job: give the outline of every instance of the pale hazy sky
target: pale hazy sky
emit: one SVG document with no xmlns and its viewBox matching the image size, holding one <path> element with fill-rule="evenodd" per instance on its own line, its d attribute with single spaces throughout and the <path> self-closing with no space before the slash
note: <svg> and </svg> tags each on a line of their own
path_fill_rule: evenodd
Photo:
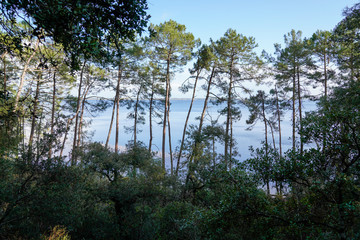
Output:
<svg viewBox="0 0 360 240">
<path fill-rule="evenodd" d="M 186 26 L 188 32 L 191 32 L 196 38 L 200 38 L 203 43 L 208 43 L 210 38 L 217 40 L 222 36 L 228 28 L 234 28 L 237 32 L 247 36 L 253 36 L 259 46 L 256 52 L 260 53 L 263 49 L 270 53 L 274 52 L 274 43 L 283 43 L 283 36 L 293 29 L 303 31 L 303 37 L 309 37 L 318 30 L 332 30 L 343 17 L 342 10 L 347 6 L 352 6 L 359 1 L 351 0 L 148 0 L 149 14 L 151 15 L 150 22 L 154 24 L 158 24 L 171 19 Z M 187 69 L 192 65 L 185 67 L 183 74 L 178 74 L 173 82 L 173 97 L 185 97 L 176 91 L 181 81 L 188 76 Z"/>
</svg>

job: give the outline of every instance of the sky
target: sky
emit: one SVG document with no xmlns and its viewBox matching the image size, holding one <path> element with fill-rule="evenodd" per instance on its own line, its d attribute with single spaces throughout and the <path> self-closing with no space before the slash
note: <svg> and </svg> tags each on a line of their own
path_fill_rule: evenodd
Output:
<svg viewBox="0 0 360 240">
<path fill-rule="evenodd" d="M 283 44 L 284 35 L 293 29 L 297 31 L 300 30 L 303 32 L 303 37 L 309 37 L 318 30 L 331 30 L 335 27 L 337 23 L 343 19 L 342 12 L 345 7 L 350 7 L 360 1 L 350 0 L 148 0 L 148 12 L 151 16 L 150 23 L 159 24 L 171 19 L 186 26 L 187 32 L 191 32 L 195 37 L 200 39 L 203 43 L 209 43 L 209 39 L 217 40 L 224 35 L 227 29 L 231 28 L 246 36 L 252 36 L 258 44 L 256 51 L 259 55 L 264 50 L 272 54 L 274 51 L 274 44 L 277 43 Z M 190 92 L 185 96 L 177 90 L 183 80 L 189 76 L 187 69 L 192 66 L 189 64 L 184 68 L 184 72 L 176 75 L 172 85 L 173 92 L 172 93 L 173 97 L 190 97 Z"/>
</svg>

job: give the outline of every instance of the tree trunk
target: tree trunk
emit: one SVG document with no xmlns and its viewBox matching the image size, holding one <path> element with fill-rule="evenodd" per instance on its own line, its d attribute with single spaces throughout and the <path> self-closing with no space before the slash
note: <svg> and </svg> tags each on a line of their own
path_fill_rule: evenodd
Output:
<svg viewBox="0 0 360 240">
<path fill-rule="evenodd" d="M 228 94 L 227 105 L 227 114 L 226 121 L 225 140 L 225 147 L 224 151 L 225 165 L 227 169 L 228 163 L 228 158 L 229 140 L 229 133 L 230 123 L 231 113 L 232 95 L 232 77 L 233 79 L 232 72 L 233 62 L 233 58 L 231 59 L 230 68 L 230 74 Z"/>
<path fill-rule="evenodd" d="M 210 91 L 213 78 L 215 74 L 215 66 L 213 66 L 212 70 L 208 83 L 207 91 L 206 96 L 204 102 L 203 110 L 200 119 L 198 130 L 198 135 L 201 136 L 201 133 L 205 116 L 206 111 L 209 97 L 210 95 Z M 193 169 L 192 171 L 191 163 L 196 160 L 194 160 L 195 156 L 197 156 L 199 151 L 199 143 L 200 143 L 198 139 L 195 139 L 194 147 L 192 152 L 190 158 L 188 165 L 188 171 L 186 179 L 186 185 L 188 182 L 189 178 L 192 173 Z M 212 152 L 214 164 L 215 164 L 215 137 L 213 137 L 212 140 L 212 148 L 213 152 Z"/>
<path fill-rule="evenodd" d="M 206 96 L 204 102 L 204 104 L 202 112 L 200 119 L 198 130 L 198 135 L 201 136 L 202 129 L 205 116 L 207 108 L 208 100 L 210 95 L 210 91 L 213 78 L 215 74 L 215 66 L 213 66 L 211 74 L 209 79 Z M 196 155 L 198 155 L 199 147 L 198 148 L 199 143 L 197 139 L 196 138 L 194 145 L 193 151 L 190 157 L 189 165 L 193 160 Z"/>
<path fill-rule="evenodd" d="M 112 115 L 111 116 L 110 124 L 108 133 L 105 145 L 106 150 L 107 149 L 111 134 L 113 122 L 115 113 L 116 105 L 116 101 L 117 103 L 116 99 L 117 97 L 115 96 L 113 103 Z"/>
<path fill-rule="evenodd" d="M 111 119 L 109 129 L 107 138 L 105 146 L 106 149 L 108 146 L 108 144 L 110 139 L 113 123 L 115 112 L 116 106 L 119 96 L 120 82 L 118 77 L 117 83 L 115 97 L 113 102 L 113 106 Z"/>
<path fill-rule="evenodd" d="M 323 61 L 324 69 L 324 96 L 326 102 L 327 100 L 327 83 L 328 79 L 327 72 L 327 58 L 326 51 L 324 51 Z M 325 151 L 326 147 L 326 133 L 327 135 L 326 131 L 324 131 L 323 144 L 323 151 Z M 327 106 L 326 104 L 325 106 Z"/>
<path fill-rule="evenodd" d="M 279 103 L 278 93 L 276 85 L 275 86 L 276 102 L 277 114 L 278 120 L 279 136 L 279 145 L 280 159 L 282 156 L 282 141 L 281 136 L 282 138 L 281 133 L 281 119 Z"/>
<path fill-rule="evenodd" d="M 153 131 L 152 126 L 152 122 L 153 106 L 154 90 L 154 77 L 153 75 L 152 82 L 151 91 L 149 107 L 149 139 L 149 145 L 148 149 L 150 153 L 152 150 Z"/>
<path fill-rule="evenodd" d="M 118 72 L 118 83 L 119 89 L 118 89 L 117 90 L 117 96 L 118 94 L 116 101 L 116 128 L 115 145 L 115 152 L 118 153 L 119 149 L 119 115 L 119 111 L 120 105 L 119 107 L 120 97 L 120 91 L 119 93 L 120 88 L 120 86 L 122 75 L 122 71 L 121 66 L 119 63 Z"/>
<path fill-rule="evenodd" d="M 77 148 L 76 149 L 77 137 L 78 123 L 79 117 L 77 113 L 75 117 L 74 135 L 72 152 L 71 163 L 72 166 L 76 164 L 76 158 L 77 152 L 76 154 Z M 78 90 L 77 107 L 76 112 L 78 113 L 80 109 L 80 104 L 82 85 L 83 79 L 83 75 L 86 64 L 86 61 L 84 61 L 80 74 L 80 81 Z"/>
<path fill-rule="evenodd" d="M 138 91 L 137 94 L 136 102 L 135 106 L 134 121 L 134 146 L 136 146 L 137 140 L 137 127 L 138 111 L 139 99 L 142 87 L 143 86 L 140 86 Z"/>
<path fill-rule="evenodd" d="M 295 145 L 296 143 L 295 138 L 296 128 L 295 130 L 296 122 L 296 110 L 295 106 L 296 90 L 296 77 L 295 68 L 294 66 L 293 81 L 293 88 L 292 105 L 292 147 L 294 152 L 295 150 Z"/>
<path fill-rule="evenodd" d="M 324 92 L 325 100 L 327 100 L 327 83 L 328 79 L 327 72 L 327 56 L 325 51 L 324 53 L 324 60 L 323 58 L 324 63 L 323 61 L 324 67 L 323 65 L 324 69 Z"/>
<path fill-rule="evenodd" d="M 5 52 L 2 57 L 3 63 L 3 69 L 4 79 L 3 86 L 4 96 L 6 100 L 7 98 L 7 83 L 6 68 L 6 52 Z"/>
<path fill-rule="evenodd" d="M 173 156 L 172 152 L 171 135 L 170 118 L 169 119 L 170 106 L 170 102 L 168 105 L 167 117 L 168 125 L 168 129 L 169 145 L 169 152 L 170 156 L 171 170 L 171 175 L 173 175 Z"/>
<path fill-rule="evenodd" d="M 49 146 L 49 150 L 48 157 L 51 158 L 52 156 L 52 148 L 54 129 L 55 113 L 56 95 L 56 69 L 54 69 L 53 78 L 53 89 L 52 102 L 51 119 L 50 135 L 51 135 Z"/>
<path fill-rule="evenodd" d="M 162 135 L 163 133 L 162 140 L 162 165 L 164 172 L 165 170 L 165 149 L 166 131 L 167 115 L 169 100 L 169 94 L 170 76 L 170 56 L 168 56 L 167 63 L 166 83 L 166 89 L 165 104 L 163 122 L 163 130 Z"/>
<path fill-rule="evenodd" d="M 229 171 L 231 171 L 232 165 L 232 156 L 233 152 L 232 154 L 233 144 L 233 122 L 232 113 L 230 113 L 230 137 L 229 142 L 230 140 L 229 153 Z"/>
<path fill-rule="evenodd" d="M 29 153 L 30 155 L 32 151 L 32 147 L 34 135 L 36 125 L 37 111 L 39 99 L 40 91 L 40 85 L 41 73 L 39 73 L 37 81 L 36 90 L 34 99 L 33 103 L 34 103 L 32 114 L 32 120 L 30 133 L 29 140 Z"/>
<path fill-rule="evenodd" d="M 79 148 L 80 146 L 82 134 L 83 119 L 85 106 L 86 100 L 87 95 L 92 85 L 91 82 L 87 88 L 86 87 L 84 94 L 83 92 L 83 97 L 81 103 L 80 121 L 79 122 L 78 131 L 77 142 L 76 147 Z"/>
<path fill-rule="evenodd" d="M 215 66 L 213 66 L 211 74 L 209 80 L 207 90 L 206 96 L 204 102 L 204 104 L 200 120 L 198 130 L 199 134 L 201 134 L 203 123 L 205 116 L 205 115 L 207 108 L 208 100 L 210 95 L 210 91 L 213 78 L 215 74 Z"/>
<path fill-rule="evenodd" d="M 264 95 L 261 95 L 262 112 L 263 119 L 265 131 L 265 143 L 266 157 L 268 157 L 268 139 L 267 132 L 268 134 L 267 126 L 267 122 L 265 110 L 265 104 Z"/>
<path fill-rule="evenodd" d="M 273 124 L 272 126 L 271 122 L 268 121 L 268 124 L 270 128 L 272 137 L 273 145 L 274 150 L 277 151 L 276 146 L 274 134 Z"/>
<path fill-rule="evenodd" d="M 200 75 L 201 71 L 201 69 L 197 71 L 197 75 L 196 76 L 194 85 L 193 90 L 192 97 L 188 112 L 184 126 L 182 138 L 178 156 L 176 168 L 176 172 L 175 173 L 177 177 L 178 173 L 180 162 L 181 157 L 184 143 L 188 121 L 190 116 L 193 104 L 195 96 L 198 79 Z"/>
<path fill-rule="evenodd" d="M 39 38 L 36 42 L 35 47 L 32 54 L 30 56 L 27 60 L 25 64 L 20 78 L 20 82 L 19 86 L 15 99 L 15 108 L 14 106 L 15 112 L 18 108 L 18 104 L 20 96 L 25 80 L 25 76 L 29 66 L 30 62 L 35 55 L 39 45 Z"/>
<path fill-rule="evenodd" d="M 298 96 L 299 113 L 300 127 L 300 131 L 302 131 L 302 102 L 301 93 L 300 76 L 300 70 L 298 66 L 297 71 L 297 84 L 298 92 L 297 90 Z M 302 155 L 303 151 L 303 145 L 302 134 L 300 134 L 300 152 Z"/>
</svg>

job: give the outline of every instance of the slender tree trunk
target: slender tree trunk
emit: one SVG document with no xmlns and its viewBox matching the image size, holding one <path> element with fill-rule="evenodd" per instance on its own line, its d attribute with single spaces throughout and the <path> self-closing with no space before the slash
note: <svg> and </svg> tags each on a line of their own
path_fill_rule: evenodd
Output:
<svg viewBox="0 0 360 240">
<path fill-rule="evenodd" d="M 233 59 L 232 57 L 230 67 L 231 65 L 230 72 L 229 87 L 228 91 L 227 108 L 226 126 L 225 135 L 225 149 L 224 153 L 225 163 L 226 169 L 228 165 L 228 158 L 229 140 L 229 133 L 230 123 L 231 113 L 232 95 L 232 77 L 233 79 L 232 72 L 233 63 Z"/>
<path fill-rule="evenodd" d="M 52 148 L 54 129 L 55 113 L 56 95 L 56 69 L 54 69 L 53 78 L 53 87 L 52 102 L 51 119 L 51 123 L 50 132 L 51 136 L 49 146 L 49 150 L 48 157 L 51 158 L 52 156 Z"/>
<path fill-rule="evenodd" d="M 268 120 L 268 124 L 270 128 L 272 136 L 273 146 L 275 151 L 277 151 L 276 146 L 274 132 L 273 126 Z"/>
<path fill-rule="evenodd" d="M 61 159 L 62 157 L 65 146 L 66 141 L 67 139 L 67 135 L 70 129 L 70 125 L 73 120 L 78 116 L 80 109 L 80 108 L 75 112 L 74 116 L 68 119 L 67 122 L 65 130 L 65 133 L 62 145 L 59 156 Z M 82 100 L 84 97 L 83 95 Z"/>
<path fill-rule="evenodd" d="M 170 56 L 168 56 L 167 63 L 166 83 L 166 89 L 165 104 L 163 122 L 163 130 L 162 135 L 163 133 L 162 140 L 162 165 L 164 172 L 165 170 L 165 147 L 166 133 L 167 115 L 169 100 L 169 94 L 170 88 L 169 90 L 170 80 Z"/>
<path fill-rule="evenodd" d="M 215 74 L 215 66 L 213 66 L 208 83 L 207 91 L 206 96 L 204 102 L 203 110 L 201 115 L 199 124 L 198 131 L 199 136 L 201 136 L 202 129 L 206 111 L 207 109 L 208 100 L 210 95 L 210 91 L 213 78 Z M 186 179 L 186 185 L 188 182 L 189 178 L 193 171 L 191 165 L 194 160 L 195 163 L 194 157 L 196 160 L 195 156 L 197 156 L 199 151 L 199 143 L 200 143 L 198 139 L 195 139 L 194 147 L 192 152 L 190 158 L 188 165 L 188 171 Z M 213 137 L 212 140 L 212 150 L 213 150 L 212 154 L 214 163 L 215 163 L 215 137 Z"/>
<path fill-rule="evenodd" d="M 3 69 L 4 79 L 3 86 L 4 96 L 6 100 L 7 98 L 7 83 L 6 68 L 6 52 L 5 52 L 2 57 L 3 63 Z"/>
<path fill-rule="evenodd" d="M 152 126 L 152 122 L 153 106 L 154 90 L 154 77 L 153 75 L 152 82 L 151 91 L 149 107 L 149 139 L 149 145 L 148 149 L 150 153 L 152 150 L 153 131 Z"/>
<path fill-rule="evenodd" d="M 269 161 L 268 150 L 268 137 L 267 122 L 265 110 L 265 104 L 264 93 L 263 95 L 262 93 L 261 98 L 262 113 L 264 125 L 265 131 L 264 138 L 265 136 L 265 153 L 266 161 Z M 269 196 L 270 192 L 270 186 L 269 179 L 266 179 L 267 193 Z"/>
<path fill-rule="evenodd" d="M 138 115 L 138 111 L 139 99 L 142 88 L 142 86 L 140 86 L 138 92 L 137 91 L 137 96 L 135 105 L 134 122 L 134 146 L 136 146 L 137 140 L 137 129 Z"/>
<path fill-rule="evenodd" d="M 229 153 L 229 171 L 231 171 L 232 167 L 232 158 L 233 152 L 232 154 L 233 144 L 233 122 L 232 113 L 230 113 L 230 137 L 229 142 L 230 140 Z"/>
<path fill-rule="evenodd" d="M 168 129 L 169 145 L 170 158 L 171 168 L 171 175 L 173 175 L 173 168 L 174 170 L 173 163 L 173 156 L 172 151 L 171 136 L 171 132 L 170 121 L 169 114 L 170 110 L 169 108 L 167 112 Z M 170 109 L 170 104 L 169 102 L 168 106 Z"/>
<path fill-rule="evenodd" d="M 207 109 L 208 99 L 209 101 L 210 91 L 211 87 L 213 78 L 215 74 L 215 66 L 213 66 L 212 70 L 208 83 L 207 91 L 206 96 L 204 102 L 202 113 L 200 119 L 198 130 L 198 135 L 201 136 L 202 129 L 204 120 L 205 118 L 205 114 Z M 193 151 L 190 157 L 189 165 L 193 160 L 196 155 L 198 155 L 199 147 L 199 141 L 197 140 L 195 140 Z"/>
<path fill-rule="evenodd" d="M 77 141 L 77 136 L 78 126 L 79 116 L 80 115 L 76 114 L 75 118 L 74 135 L 73 144 L 71 161 L 71 165 L 75 165 L 76 163 L 77 155 L 76 151 L 77 151 L 76 145 Z M 83 75 L 86 64 L 86 61 L 84 61 L 80 74 L 80 80 L 78 90 L 77 107 L 76 112 L 79 112 L 80 108 L 81 94 L 83 78 Z"/>
<path fill-rule="evenodd" d="M 202 70 L 198 70 L 197 73 L 194 84 L 193 90 L 192 97 L 188 112 L 184 126 L 182 138 L 177 161 L 176 170 L 175 174 L 178 175 L 179 165 L 180 165 L 180 161 L 182 154 L 183 147 L 186 134 L 186 131 L 188 122 L 191 112 L 195 96 L 198 79 L 200 75 L 201 71 Z"/>
<path fill-rule="evenodd" d="M 327 100 L 327 83 L 328 79 L 327 72 L 327 59 L 326 50 L 324 53 L 323 63 L 324 71 L 324 96 L 326 102 Z M 326 147 L 326 133 L 327 135 L 326 131 L 324 131 L 323 144 L 323 151 L 325 151 Z"/>
<path fill-rule="evenodd" d="M 105 148 L 109 147 L 108 146 L 108 144 L 110 139 L 112 128 L 114 118 L 116 106 L 116 101 L 117 103 L 116 99 L 117 97 L 115 96 L 113 103 L 112 115 L 111 116 L 110 124 L 108 133 L 105 145 Z"/>
<path fill-rule="evenodd" d="M 115 145 L 115 152 L 118 153 L 119 151 L 119 130 L 120 132 L 119 125 L 119 112 L 120 104 L 119 106 L 120 98 L 120 94 L 119 90 L 121 89 L 118 89 L 118 93 L 117 94 L 118 96 L 116 100 L 116 128 Z M 118 86 L 120 86 L 122 75 L 122 71 L 121 66 L 119 63 L 118 76 Z"/>
<path fill-rule="evenodd" d="M 28 69 L 30 62 L 35 55 L 39 45 L 39 38 L 36 42 L 33 52 L 27 60 L 25 64 L 20 78 L 20 82 L 19 86 L 15 99 L 15 108 L 14 106 L 15 112 L 18 108 L 18 104 L 19 100 L 22 90 L 25 80 L 26 73 Z"/>
<path fill-rule="evenodd" d="M 118 77 L 117 82 L 115 97 L 113 102 L 113 106 L 111 119 L 109 129 L 107 138 L 105 146 L 106 149 L 108 146 L 108 144 L 110 139 L 113 123 L 115 112 L 115 111 L 117 104 L 119 96 L 120 85 L 120 81 L 118 80 L 122 79 Z"/>
<path fill-rule="evenodd" d="M 265 131 L 264 137 L 265 139 L 266 158 L 268 155 L 268 137 L 267 122 L 265 110 L 265 104 L 264 97 L 262 94 L 261 99 L 262 113 L 264 125 Z"/>
<path fill-rule="evenodd" d="M 295 145 L 296 141 L 295 138 L 296 128 L 295 130 L 296 122 L 296 110 L 295 106 L 296 90 L 296 79 L 295 68 L 294 66 L 293 81 L 293 88 L 292 105 L 292 147 L 295 152 Z"/>
<path fill-rule="evenodd" d="M 76 146 L 78 149 L 80 146 L 82 135 L 83 119 L 85 106 L 86 100 L 87 95 L 92 85 L 91 82 L 87 88 L 86 87 L 84 94 L 83 92 L 83 97 L 81 103 L 80 119 L 78 129 L 77 143 Z"/>
<path fill-rule="evenodd" d="M 39 116 L 40 120 L 38 125 L 37 128 L 36 132 L 37 130 L 37 135 L 36 150 L 37 154 L 36 155 L 36 163 L 38 163 L 41 155 L 40 152 L 40 145 L 39 147 L 40 139 L 42 125 L 43 113 L 41 110 L 40 117 Z"/>
<path fill-rule="evenodd" d="M 230 84 L 228 92 L 227 109 L 226 125 L 225 136 L 225 149 L 224 154 L 226 168 L 228 165 L 228 158 L 229 140 L 229 131 L 230 127 L 231 109 L 231 86 Z"/>
<path fill-rule="evenodd" d="M 279 137 L 279 146 L 280 158 L 282 158 L 282 141 L 281 136 L 282 138 L 281 129 L 281 117 L 279 103 L 278 93 L 276 85 L 275 86 L 276 102 L 277 113 L 278 121 Z"/>
<path fill-rule="evenodd" d="M 297 84 L 298 92 L 297 90 L 298 96 L 299 113 L 300 127 L 301 132 L 302 130 L 302 102 L 301 93 L 300 76 L 300 70 L 298 66 L 297 71 Z M 303 151 L 303 146 L 302 133 L 300 136 L 300 152 L 302 155 Z"/>
<path fill-rule="evenodd" d="M 207 106 L 210 94 L 210 91 L 212 83 L 213 78 L 215 74 L 215 66 L 213 66 L 211 74 L 209 80 L 207 88 L 206 96 L 204 102 L 204 104 L 202 112 L 200 119 L 198 130 L 199 134 L 201 134 L 203 124 L 205 116 L 206 110 L 207 110 Z"/>
<path fill-rule="evenodd" d="M 327 87 L 328 78 L 327 73 L 327 56 L 325 51 L 323 58 L 325 59 L 323 59 L 324 63 L 323 61 L 324 75 L 324 92 L 325 100 L 327 100 L 327 90 L 328 92 Z"/>
<path fill-rule="evenodd" d="M 32 147 L 35 130 L 36 125 L 37 111 L 38 104 L 40 92 L 40 88 L 41 80 L 40 82 L 41 77 L 41 73 L 39 73 L 37 81 L 36 90 L 34 99 L 33 103 L 34 103 L 32 114 L 32 120 L 30 133 L 29 140 L 29 153 L 30 155 L 32 151 Z"/>
<path fill-rule="evenodd" d="M 67 135 L 70 129 L 70 125 L 71 121 L 75 118 L 73 117 L 74 118 L 69 118 L 67 121 L 66 127 L 65 130 L 64 138 L 62 144 L 61 151 L 60 149 L 59 157 L 62 158 L 64 149 L 65 148 L 65 144 L 67 139 Z"/>
</svg>

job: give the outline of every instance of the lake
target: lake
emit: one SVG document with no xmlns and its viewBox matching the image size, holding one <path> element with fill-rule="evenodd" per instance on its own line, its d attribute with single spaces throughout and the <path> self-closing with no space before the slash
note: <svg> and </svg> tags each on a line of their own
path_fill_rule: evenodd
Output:
<svg viewBox="0 0 360 240">
<path fill-rule="evenodd" d="M 244 160 L 250 157 L 249 146 L 259 147 L 264 139 L 264 127 L 262 122 L 258 121 L 258 124 L 250 131 L 245 129 L 250 126 L 245 123 L 249 115 L 248 109 L 244 106 L 240 106 L 242 114 L 241 120 L 233 123 L 233 133 L 237 143 L 238 152 L 241 154 L 240 161 Z M 171 99 L 171 107 L 170 116 L 171 126 L 172 148 L 174 152 L 175 147 L 180 145 L 184 125 L 191 100 L 189 99 Z M 113 107 L 109 107 L 106 111 L 97 116 L 93 121 L 88 130 L 93 131 L 93 136 L 92 140 L 105 143 L 107 136 Z M 126 133 L 124 126 L 131 127 L 133 124 L 133 120 L 127 118 L 128 113 L 131 111 L 121 106 L 120 113 L 120 136 L 119 143 L 122 150 L 128 141 L 133 139 L 133 133 Z M 282 122 L 282 135 L 283 151 L 289 149 L 292 145 L 291 137 L 292 133 L 291 120 L 291 113 L 289 110 L 285 115 Z M 155 124 L 161 120 L 156 119 L 153 122 L 153 150 L 161 152 L 162 134 L 162 125 Z M 196 99 L 194 102 L 188 125 L 193 124 L 198 125 L 199 121 L 195 118 L 200 116 L 202 112 L 204 99 Z M 137 125 L 141 131 L 137 137 L 139 141 L 143 141 L 147 146 L 149 141 L 149 124 L 148 115 L 145 115 L 145 125 Z M 215 120 L 219 114 L 218 110 L 225 106 L 216 106 L 209 104 L 208 111 L 209 115 Z M 306 101 L 303 106 L 303 112 L 308 111 L 315 110 L 316 106 L 315 102 Z M 114 147 L 115 139 L 115 118 L 111 137 L 109 143 L 110 147 Z M 217 151 L 223 154 L 223 146 L 217 146 Z M 225 117 L 219 117 L 220 124 L 225 122 Z M 272 143 L 270 129 L 268 134 L 269 140 L 269 144 Z M 276 144 L 278 144 L 278 135 L 275 133 Z M 167 139 L 166 146 L 166 151 L 169 152 Z M 203 123 L 208 124 L 209 120 Z M 166 137 L 168 140 L 168 132 Z"/>
</svg>

